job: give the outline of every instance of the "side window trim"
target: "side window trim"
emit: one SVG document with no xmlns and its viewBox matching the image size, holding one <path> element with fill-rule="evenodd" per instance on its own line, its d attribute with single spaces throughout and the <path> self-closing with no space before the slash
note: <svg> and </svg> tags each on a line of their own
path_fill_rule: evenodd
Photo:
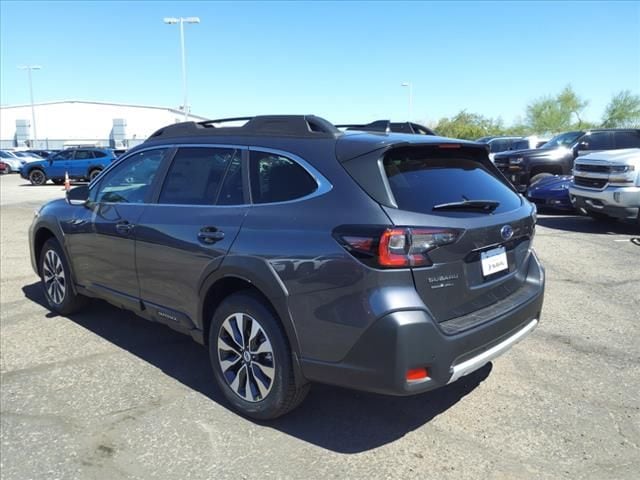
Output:
<svg viewBox="0 0 640 480">
<path fill-rule="evenodd" d="M 296 163 L 306 171 L 313 179 L 317 185 L 316 190 L 307 195 L 295 199 L 276 202 L 262 203 L 253 203 L 253 199 L 250 192 L 250 199 L 252 207 L 272 205 L 285 204 L 302 201 L 322 195 L 332 190 L 333 186 L 322 174 L 306 161 L 296 154 L 281 150 L 262 147 L 249 147 L 249 152 L 258 152 L 278 155 L 287 158 Z M 250 172 L 247 164 L 246 173 L 246 178 L 250 191 Z"/>
</svg>

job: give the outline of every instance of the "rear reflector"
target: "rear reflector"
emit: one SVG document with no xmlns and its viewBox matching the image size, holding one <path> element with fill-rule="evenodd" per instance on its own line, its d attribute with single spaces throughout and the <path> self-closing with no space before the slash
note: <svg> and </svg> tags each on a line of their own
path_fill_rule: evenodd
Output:
<svg viewBox="0 0 640 480">
<path fill-rule="evenodd" d="M 407 381 L 415 381 L 422 380 L 428 378 L 428 372 L 426 368 L 419 368 L 415 369 L 411 369 L 407 371 L 406 378 Z"/>
<path fill-rule="evenodd" d="M 439 143 L 438 148 L 445 149 L 460 149 L 462 145 L 458 144 L 440 144 Z"/>
</svg>

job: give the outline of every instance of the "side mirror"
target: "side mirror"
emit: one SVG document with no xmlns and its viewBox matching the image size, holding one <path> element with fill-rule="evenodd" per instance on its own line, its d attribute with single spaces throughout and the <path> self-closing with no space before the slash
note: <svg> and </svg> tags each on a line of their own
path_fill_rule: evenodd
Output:
<svg viewBox="0 0 640 480">
<path fill-rule="evenodd" d="M 587 142 L 583 141 L 583 142 L 578 143 L 576 147 L 576 151 L 588 150 L 589 149 L 589 145 Z"/>
<path fill-rule="evenodd" d="M 48 160 L 49 165 L 52 165 L 53 164 L 53 160 L 54 159 L 50 158 Z"/>
<path fill-rule="evenodd" d="M 66 201 L 71 205 L 85 205 L 88 199 L 89 193 L 89 188 L 86 184 L 81 186 L 75 187 L 70 190 L 66 192 Z"/>
</svg>

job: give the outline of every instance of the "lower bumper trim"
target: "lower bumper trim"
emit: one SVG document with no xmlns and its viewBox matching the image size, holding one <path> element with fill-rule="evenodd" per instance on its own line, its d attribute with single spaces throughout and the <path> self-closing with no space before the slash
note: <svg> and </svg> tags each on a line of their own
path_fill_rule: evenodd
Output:
<svg viewBox="0 0 640 480">
<path fill-rule="evenodd" d="M 496 345 L 474 357 L 452 367 L 453 373 L 451 377 L 447 383 L 449 384 L 454 382 L 460 378 L 481 368 L 489 362 L 502 354 L 530 333 L 538 325 L 538 319 L 534 319 L 514 334 Z"/>
</svg>

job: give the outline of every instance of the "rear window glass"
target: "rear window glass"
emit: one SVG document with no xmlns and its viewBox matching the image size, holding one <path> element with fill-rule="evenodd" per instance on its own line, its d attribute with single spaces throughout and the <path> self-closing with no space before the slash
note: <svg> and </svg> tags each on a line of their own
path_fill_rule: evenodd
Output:
<svg viewBox="0 0 640 480">
<path fill-rule="evenodd" d="M 441 149 L 414 149 L 395 149 L 384 157 L 384 169 L 399 209 L 428 214 L 465 216 L 483 214 L 476 211 L 456 210 L 433 210 L 434 206 L 450 203 L 479 200 L 496 201 L 500 203 L 493 213 L 508 212 L 521 206 L 520 197 L 481 164 L 473 159 L 473 153 L 458 149 L 445 150 Z"/>
</svg>

